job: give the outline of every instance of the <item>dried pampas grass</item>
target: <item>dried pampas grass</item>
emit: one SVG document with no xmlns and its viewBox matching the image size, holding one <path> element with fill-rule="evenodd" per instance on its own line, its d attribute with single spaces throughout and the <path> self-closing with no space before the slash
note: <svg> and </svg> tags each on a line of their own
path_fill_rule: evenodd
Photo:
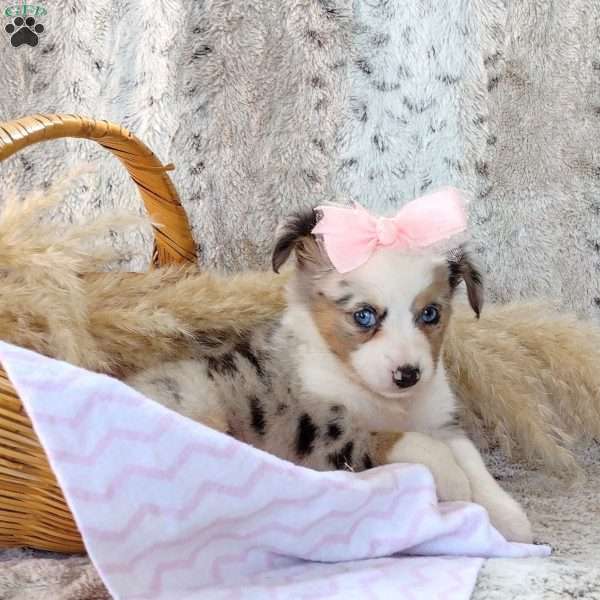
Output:
<svg viewBox="0 0 600 600">
<path fill-rule="evenodd" d="M 163 268 L 146 273 L 89 273 L 106 268 L 111 261 L 122 259 L 107 243 L 105 232 L 140 225 L 140 217 L 116 215 L 88 224 L 59 228 L 45 222 L 39 217 L 59 200 L 65 180 L 48 192 L 22 202 L 8 201 L 0 218 L 0 337 L 8 341 L 81 366 L 120 377 L 168 359 L 189 356 L 199 344 L 238 335 L 264 321 L 277 318 L 285 306 L 283 285 L 287 276 L 252 272 L 229 276 L 198 272 L 195 266 Z M 538 464 L 554 474 L 578 475 L 579 471 L 572 447 L 600 436 L 600 330 L 597 326 L 557 312 L 540 303 L 514 303 L 504 306 L 487 306 L 478 322 L 467 308 L 458 306 L 447 335 L 444 358 L 452 385 L 462 401 L 462 419 L 469 433 L 481 445 L 500 445 L 507 454 Z"/>
<path fill-rule="evenodd" d="M 45 222 L 48 212 L 60 202 L 66 189 L 90 170 L 85 167 L 79 167 L 57 181 L 46 192 L 36 192 L 23 199 L 11 192 L 3 200 L 3 208 L 0 217 L 0 333 L 3 339 L 10 341 L 24 338 L 24 345 L 78 364 L 82 355 L 94 354 L 96 343 L 89 327 L 89 300 L 81 274 L 86 271 L 98 269 L 120 258 L 108 243 L 93 243 L 106 236 L 109 226 L 122 230 L 134 226 L 146 226 L 147 220 L 128 214 L 114 215 L 76 226 Z"/>
<path fill-rule="evenodd" d="M 80 166 L 55 183 L 44 193 L 37 192 L 22 199 L 11 193 L 4 201 L 0 221 L 0 337 L 6 341 L 100 372 L 121 376 L 152 365 L 164 359 L 188 356 L 199 339 L 225 332 L 234 336 L 281 311 L 284 305 L 281 285 L 273 285 L 272 280 L 285 277 L 260 273 L 247 273 L 228 277 L 199 272 L 196 266 L 171 266 L 144 273 L 99 272 L 130 258 L 131 249 L 114 249 L 106 232 L 118 233 L 133 227 L 150 227 L 147 218 L 125 213 L 111 214 L 88 223 L 62 225 L 44 220 L 49 211 L 57 206 L 68 187 L 89 171 Z"/>
</svg>

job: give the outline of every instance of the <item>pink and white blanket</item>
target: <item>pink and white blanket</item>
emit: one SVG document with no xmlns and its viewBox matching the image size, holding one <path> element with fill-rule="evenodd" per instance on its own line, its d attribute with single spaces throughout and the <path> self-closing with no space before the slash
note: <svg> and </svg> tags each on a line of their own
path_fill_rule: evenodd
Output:
<svg viewBox="0 0 600 600">
<path fill-rule="evenodd" d="M 114 598 L 131 600 L 322 598 L 469 599 L 484 557 L 547 556 L 549 547 L 509 543 L 490 525 L 485 510 L 473 503 L 438 503 L 430 471 L 420 465 L 390 465 L 360 473 L 312 471 L 281 460 L 167 410 L 118 381 L 0 342 L 0 359 L 22 399 L 82 533 L 89 554 Z"/>
</svg>

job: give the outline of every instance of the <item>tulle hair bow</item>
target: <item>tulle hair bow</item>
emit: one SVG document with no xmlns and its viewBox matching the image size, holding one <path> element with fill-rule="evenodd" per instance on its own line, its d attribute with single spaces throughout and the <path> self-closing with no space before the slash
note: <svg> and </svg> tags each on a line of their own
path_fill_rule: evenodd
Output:
<svg viewBox="0 0 600 600">
<path fill-rule="evenodd" d="M 396 215 L 390 218 L 374 216 L 357 203 L 352 207 L 330 206 L 320 206 L 315 209 L 321 218 L 311 232 L 321 238 L 326 252 L 335 269 L 342 274 L 355 269 L 366 263 L 377 249 L 384 247 L 411 251 L 428 248 L 465 231 L 467 227 L 466 206 L 461 192 L 454 188 L 445 188 L 438 191 L 416 199 L 404 205 Z"/>
</svg>

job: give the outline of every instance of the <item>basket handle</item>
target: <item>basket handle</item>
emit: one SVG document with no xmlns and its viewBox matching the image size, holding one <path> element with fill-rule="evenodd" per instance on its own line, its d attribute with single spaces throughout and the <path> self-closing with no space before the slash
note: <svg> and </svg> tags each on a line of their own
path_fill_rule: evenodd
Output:
<svg viewBox="0 0 600 600">
<path fill-rule="evenodd" d="M 6 159 L 20 150 L 39 141 L 69 137 L 90 139 L 95 141 L 108 150 L 121 161 L 136 184 L 144 204 L 152 220 L 161 223 L 159 227 L 153 225 L 154 237 L 153 265 L 157 266 L 175 263 L 196 263 L 196 248 L 191 234 L 188 220 L 177 193 L 167 171 L 174 169 L 173 165 L 163 165 L 149 148 L 133 134 L 122 126 L 103 120 L 68 114 L 37 114 L 0 124 L 0 161 Z"/>
</svg>

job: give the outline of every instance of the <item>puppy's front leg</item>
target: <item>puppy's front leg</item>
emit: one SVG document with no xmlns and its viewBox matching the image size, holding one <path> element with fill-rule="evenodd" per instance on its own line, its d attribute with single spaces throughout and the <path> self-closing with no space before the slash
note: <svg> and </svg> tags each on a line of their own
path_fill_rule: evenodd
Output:
<svg viewBox="0 0 600 600">
<path fill-rule="evenodd" d="M 445 442 L 451 450 L 458 464 L 467 476 L 470 482 L 473 502 L 480 504 L 487 510 L 491 522 L 502 535 L 509 541 L 532 543 L 532 529 L 526 514 L 518 503 L 497 483 L 489 472 L 478 450 L 468 438 L 460 435 L 454 435 L 445 438 Z"/>
<path fill-rule="evenodd" d="M 394 463 L 410 463 L 421 464 L 429 468 L 433 476 L 436 486 L 437 494 L 440 501 L 471 501 L 471 492 L 469 480 L 456 461 L 448 446 L 442 441 L 425 434 L 417 432 L 408 432 L 399 434 L 392 433 L 386 434 L 380 433 L 376 434 L 377 446 L 376 456 L 379 464 Z"/>
</svg>

